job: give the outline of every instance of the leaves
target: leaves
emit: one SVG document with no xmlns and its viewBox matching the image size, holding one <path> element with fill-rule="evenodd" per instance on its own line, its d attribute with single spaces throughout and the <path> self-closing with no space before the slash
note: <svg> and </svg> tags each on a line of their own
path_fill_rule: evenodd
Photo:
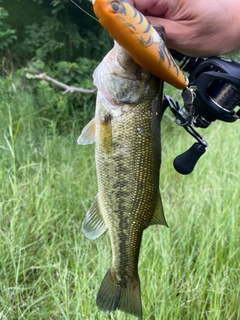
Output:
<svg viewBox="0 0 240 320">
<path fill-rule="evenodd" d="M 0 48 L 1 50 L 9 47 L 17 38 L 16 34 L 16 30 L 12 29 L 5 21 L 8 16 L 8 11 L 1 7 L 0 8 Z"/>
<path fill-rule="evenodd" d="M 0 60 L 6 57 L 11 60 L 14 64 L 21 65 L 25 65 L 26 61 L 33 59 L 40 59 L 45 62 L 50 64 L 61 61 L 76 61 L 78 57 L 86 57 L 100 61 L 104 55 L 112 45 L 110 38 L 99 24 L 78 8 L 69 0 L 10 0 L 4 2 L 4 8 L 0 8 L 0 49 L 6 49 L 0 52 Z M 91 2 L 87 1 L 75 0 L 86 12 L 93 14 Z"/>
<path fill-rule="evenodd" d="M 19 74 L 24 75 L 23 82 L 24 87 L 28 90 L 34 93 L 37 101 L 36 106 L 40 111 L 42 118 L 51 119 L 58 119 L 59 128 L 71 126 L 71 115 L 76 112 L 83 123 L 86 123 L 93 114 L 95 103 L 95 96 L 74 93 L 62 95 L 63 89 L 50 84 L 43 80 L 39 81 L 33 76 L 40 73 L 46 73 L 51 77 L 70 86 L 79 87 L 87 89 L 94 89 L 92 78 L 93 72 L 99 62 L 111 46 L 111 42 L 110 38 L 97 22 L 93 20 L 80 10 L 69 0 L 9 0 L 4 3 L 5 9 L 2 8 L 0 16 L 0 44 L 5 45 L 5 52 L 0 52 L 0 58 L 3 62 L 10 57 L 9 61 L 16 66 L 20 66 L 19 70 Z M 34 18 L 26 18 L 27 23 L 19 28 L 18 9 L 24 7 L 25 12 Z M 73 0 L 87 11 L 91 13 L 92 6 L 89 1 Z M 17 20 L 18 34 L 15 30 L 9 23 L 13 23 Z M 4 38 L 4 42 L 1 42 L 1 34 Z M 18 41 L 14 41 L 14 37 L 18 37 Z M 31 5 L 31 9 L 26 5 L 25 4 Z M 14 5 L 14 11 L 10 4 Z M 11 18 L 7 23 L 7 18 Z M 8 74 L 6 69 L 4 74 Z"/>
</svg>

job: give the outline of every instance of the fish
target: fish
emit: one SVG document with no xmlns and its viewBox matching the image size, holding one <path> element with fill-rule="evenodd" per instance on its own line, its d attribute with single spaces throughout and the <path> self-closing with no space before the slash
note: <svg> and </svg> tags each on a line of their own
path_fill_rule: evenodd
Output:
<svg viewBox="0 0 240 320">
<path fill-rule="evenodd" d="M 161 156 L 160 127 L 163 81 L 138 65 L 132 57 L 115 41 L 112 49 L 104 58 L 93 74 L 94 82 L 98 90 L 97 95 L 95 116 L 83 130 L 78 140 L 78 144 L 83 145 L 95 143 L 95 156 L 98 190 L 97 194 L 83 221 L 82 230 L 85 236 L 90 239 L 96 239 L 108 229 L 112 251 L 112 263 L 103 280 L 96 298 L 96 303 L 99 310 L 106 312 L 113 312 L 119 310 L 142 319 L 142 308 L 140 282 L 138 271 L 139 254 L 143 231 L 151 225 L 160 225 L 167 226 L 162 203 L 159 187 Z"/>
<path fill-rule="evenodd" d="M 189 83 L 188 79 L 179 67 L 173 58 L 166 46 L 162 34 L 163 32 L 158 28 L 154 28 L 140 12 L 125 0 L 92 0 L 93 8 L 94 12 L 100 23 L 108 32 L 114 40 L 132 56 L 136 63 L 156 76 L 178 89 L 186 89 Z"/>
</svg>

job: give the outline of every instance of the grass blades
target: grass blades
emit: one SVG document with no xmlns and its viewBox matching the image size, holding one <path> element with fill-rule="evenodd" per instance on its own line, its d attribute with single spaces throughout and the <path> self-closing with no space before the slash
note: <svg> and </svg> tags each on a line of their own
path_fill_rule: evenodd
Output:
<svg viewBox="0 0 240 320">
<path fill-rule="evenodd" d="M 55 129 L 55 122 L 41 118 L 35 104 L 34 95 L 25 91 L 13 81 L 8 89 L 3 91 L 0 109 L 0 185 L 0 319 L 7 320 L 19 319 L 40 320 L 66 319 L 71 320 L 136 319 L 120 312 L 110 315 L 98 311 L 94 301 L 103 277 L 111 263 L 111 252 L 109 239 L 107 233 L 95 241 L 90 241 L 84 237 L 81 231 L 81 223 L 97 192 L 93 146 L 78 146 L 76 142 L 81 130 L 74 119 L 72 129 L 60 136 Z M 203 320 L 240 320 L 240 277 L 240 208 L 239 195 L 240 191 L 239 176 L 240 169 L 238 141 L 239 137 L 239 124 L 213 123 L 211 127 L 201 132 L 209 143 L 206 153 L 199 161 L 193 173 L 188 176 L 180 176 L 172 167 L 173 158 L 186 150 L 194 141 L 185 131 L 173 124 L 168 117 L 164 117 L 162 128 L 162 155 L 161 190 L 165 213 L 169 228 L 154 226 L 147 229 L 144 233 L 139 264 L 144 320 L 169 320 L 176 319 Z"/>
</svg>

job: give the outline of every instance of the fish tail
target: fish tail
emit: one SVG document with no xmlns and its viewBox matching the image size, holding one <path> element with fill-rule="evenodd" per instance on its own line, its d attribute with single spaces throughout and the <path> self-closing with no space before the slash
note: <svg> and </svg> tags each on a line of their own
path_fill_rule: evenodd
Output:
<svg viewBox="0 0 240 320">
<path fill-rule="evenodd" d="M 117 283 L 114 279 L 115 277 L 113 276 L 114 272 L 113 268 L 110 268 L 107 272 L 103 280 L 97 295 L 96 303 L 99 310 L 106 312 L 112 312 L 118 309 L 126 313 L 131 314 L 142 320 L 142 309 L 140 287 L 140 283 L 139 279 L 136 279 L 129 284 L 124 285 L 124 287 Z"/>
</svg>

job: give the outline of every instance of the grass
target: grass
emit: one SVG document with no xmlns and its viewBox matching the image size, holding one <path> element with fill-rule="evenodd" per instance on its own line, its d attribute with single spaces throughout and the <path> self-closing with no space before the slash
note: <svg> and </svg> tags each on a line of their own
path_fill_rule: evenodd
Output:
<svg viewBox="0 0 240 320">
<path fill-rule="evenodd" d="M 33 320 L 45 320 L 66 319 L 71 320 L 136 319 L 118 312 L 111 316 L 98 311 L 95 302 L 96 294 L 111 260 L 111 253 L 109 239 L 107 233 L 95 241 L 89 241 L 81 234 L 81 224 L 86 211 L 97 193 L 93 146 L 79 147 L 75 142 L 81 130 L 73 117 L 72 129 L 60 135 L 56 129 L 55 120 L 50 121 L 41 117 L 33 94 L 25 91 L 18 82 L 12 80 L 5 86 L 5 79 L 0 83 L 2 95 L 0 110 L 0 184 L 0 320 L 28 319 Z M 202 157 L 193 173 L 188 176 L 180 176 L 172 167 L 173 158 L 187 149 L 195 141 L 165 116 L 162 127 L 162 153 L 161 192 L 169 228 L 153 226 L 144 231 L 139 266 L 142 294 L 144 320 L 181 320 L 185 319 L 194 320 L 204 319 L 211 320 L 240 320 L 240 262 L 240 204 L 239 199 L 240 189 L 239 178 L 240 164 L 239 159 L 240 153 L 237 142 L 239 138 L 239 124 L 214 123 L 211 127 L 201 132 L 209 143 L 206 154 Z"/>
</svg>

